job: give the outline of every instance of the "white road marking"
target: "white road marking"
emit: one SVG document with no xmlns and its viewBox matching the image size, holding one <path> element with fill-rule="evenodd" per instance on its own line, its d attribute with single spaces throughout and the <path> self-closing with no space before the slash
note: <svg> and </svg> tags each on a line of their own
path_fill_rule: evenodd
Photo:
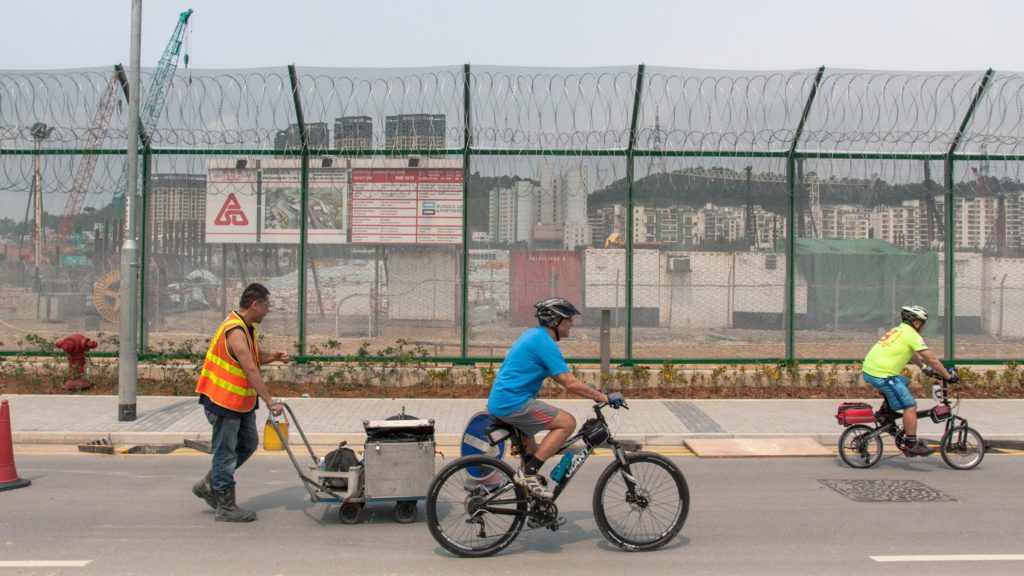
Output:
<svg viewBox="0 0 1024 576">
<path fill-rule="evenodd" d="M 79 567 L 86 567 L 92 560 L 49 561 L 43 560 L 37 561 L 27 560 L 25 561 L 0 561 L 0 568 L 56 568 Z"/>
<path fill-rule="evenodd" d="M 968 562 L 989 561 L 1024 561 L 1024 554 L 964 554 L 960 555 L 915 555 L 893 556 L 871 556 L 870 558 L 877 562 L 957 562 L 964 561 Z"/>
</svg>

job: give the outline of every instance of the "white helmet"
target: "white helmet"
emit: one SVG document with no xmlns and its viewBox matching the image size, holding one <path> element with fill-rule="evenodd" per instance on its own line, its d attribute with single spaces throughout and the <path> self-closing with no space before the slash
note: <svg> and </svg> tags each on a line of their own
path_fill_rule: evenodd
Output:
<svg viewBox="0 0 1024 576">
<path fill-rule="evenodd" d="M 924 322 L 928 320 L 928 316 L 927 312 L 923 307 L 914 305 L 906 306 L 901 308 L 901 320 L 908 324 L 913 321 L 918 320 Z"/>
</svg>

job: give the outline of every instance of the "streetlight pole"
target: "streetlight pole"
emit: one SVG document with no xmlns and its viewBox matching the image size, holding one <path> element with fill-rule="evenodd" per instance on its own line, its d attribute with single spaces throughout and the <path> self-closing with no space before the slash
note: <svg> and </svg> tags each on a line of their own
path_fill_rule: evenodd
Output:
<svg viewBox="0 0 1024 576">
<path fill-rule="evenodd" d="M 119 392 L 118 421 L 134 421 L 136 417 L 137 373 L 137 307 L 138 303 L 137 270 L 138 247 L 136 240 L 136 200 L 138 177 L 138 153 L 140 117 L 139 102 L 141 95 L 140 84 L 142 0 L 132 0 L 132 12 L 129 79 L 129 120 L 127 138 L 125 209 L 125 223 L 121 252 L 119 298 L 120 304 L 119 319 L 120 323 L 118 384 Z"/>
<path fill-rule="evenodd" d="M 35 156 L 33 186 L 35 210 L 34 209 L 35 223 L 34 280 L 36 293 L 41 294 L 41 281 L 40 264 L 42 256 L 42 234 L 43 218 L 42 195 L 41 162 L 40 155 L 41 143 L 48 138 L 54 129 L 41 122 L 37 122 L 29 129 L 35 143 Z"/>
</svg>

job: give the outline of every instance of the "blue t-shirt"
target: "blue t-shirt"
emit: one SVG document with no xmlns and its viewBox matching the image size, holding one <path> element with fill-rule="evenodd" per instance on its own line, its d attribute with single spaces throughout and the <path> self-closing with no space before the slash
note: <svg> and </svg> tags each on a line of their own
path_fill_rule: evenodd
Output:
<svg viewBox="0 0 1024 576">
<path fill-rule="evenodd" d="M 540 390 L 543 382 L 547 377 L 565 373 L 570 371 L 554 339 L 549 335 L 544 327 L 539 326 L 523 333 L 509 350 L 492 386 L 488 402 L 488 412 L 496 416 L 507 415 L 521 408 L 529 400 L 536 397 Z"/>
</svg>

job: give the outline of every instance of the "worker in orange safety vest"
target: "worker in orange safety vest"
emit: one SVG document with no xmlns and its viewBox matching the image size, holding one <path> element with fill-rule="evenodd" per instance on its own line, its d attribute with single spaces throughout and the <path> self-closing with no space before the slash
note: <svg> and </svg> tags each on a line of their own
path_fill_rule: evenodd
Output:
<svg viewBox="0 0 1024 576">
<path fill-rule="evenodd" d="M 211 340 L 196 388 L 207 418 L 213 428 L 211 443 L 212 451 L 212 467 L 205 477 L 193 486 L 192 492 L 215 510 L 215 521 L 248 522 L 256 519 L 256 512 L 238 507 L 236 502 L 234 473 L 257 449 L 259 442 L 255 416 L 260 397 L 275 415 L 281 415 L 284 407 L 271 396 L 260 372 L 260 366 L 274 361 L 289 362 L 289 356 L 285 351 L 266 352 L 260 351 L 256 327 L 271 309 L 270 292 L 263 284 L 253 283 L 246 287 L 241 296 L 238 310 L 231 312 L 218 328 Z"/>
</svg>

